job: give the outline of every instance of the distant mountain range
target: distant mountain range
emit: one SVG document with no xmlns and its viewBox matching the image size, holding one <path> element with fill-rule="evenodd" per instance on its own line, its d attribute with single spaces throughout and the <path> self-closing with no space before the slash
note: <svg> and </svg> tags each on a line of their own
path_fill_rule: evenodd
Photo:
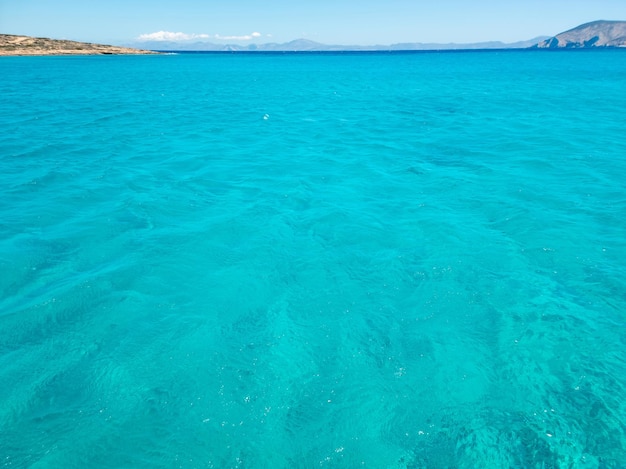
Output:
<svg viewBox="0 0 626 469">
<path fill-rule="evenodd" d="M 551 38 L 539 42 L 535 47 L 540 48 L 580 48 L 603 47 L 626 47 L 626 21 L 606 21 L 602 20 L 584 24 L 570 30 L 561 33 Z"/>
<path fill-rule="evenodd" d="M 160 41 L 136 42 L 128 46 L 161 51 L 200 51 L 265 52 L 313 52 L 318 51 L 322 52 L 343 51 L 400 51 L 423 50 L 450 50 L 473 49 L 518 49 L 530 47 L 547 38 L 547 35 L 529 40 L 512 43 L 506 43 L 495 41 L 466 44 L 449 43 L 445 44 L 433 43 L 400 43 L 388 45 L 374 45 L 370 46 L 354 45 L 328 45 L 305 39 L 299 39 L 284 43 L 272 43 L 243 45 L 231 44 L 217 44 L 203 41 L 189 42 Z"/>
<path fill-rule="evenodd" d="M 195 42 L 142 42 L 131 44 L 135 47 L 165 51 L 299 51 L 400 51 L 423 50 L 465 50 L 480 49 L 571 48 L 626 47 L 626 21 L 606 21 L 602 20 L 587 23 L 552 37 L 545 36 L 513 43 L 505 43 L 497 41 L 464 44 L 450 43 L 401 43 L 389 45 L 362 46 L 356 45 L 327 45 L 305 39 L 299 39 L 282 44 L 274 43 L 242 45 L 229 44 L 225 45 L 201 41 Z"/>
<path fill-rule="evenodd" d="M 408 43 L 369 46 L 347 45 L 327 45 L 304 39 L 300 39 L 285 43 L 274 43 L 242 45 L 223 45 L 206 42 L 168 42 L 160 41 L 138 42 L 122 47 L 63 40 L 0 34 L 0 55 L 23 55 L 138 54 L 155 53 L 151 51 L 192 51 L 275 52 L 356 51 L 400 51 L 445 50 L 500 49 L 522 49 L 526 48 L 549 49 L 566 49 L 626 47 L 626 21 L 593 21 L 579 26 L 551 37 L 540 37 L 525 41 L 506 43 L 495 41 L 466 44 Z"/>
</svg>

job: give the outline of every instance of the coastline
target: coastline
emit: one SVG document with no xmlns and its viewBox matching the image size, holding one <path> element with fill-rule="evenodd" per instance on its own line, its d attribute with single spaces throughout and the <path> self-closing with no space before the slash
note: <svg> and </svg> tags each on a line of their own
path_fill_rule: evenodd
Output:
<svg viewBox="0 0 626 469">
<path fill-rule="evenodd" d="M 124 47 L 106 45 L 65 40 L 57 40 L 45 38 L 37 38 L 28 36 L 24 36 L 0 34 L 0 56 L 55 56 L 78 55 L 150 55 L 161 54 L 160 52 Z"/>
</svg>

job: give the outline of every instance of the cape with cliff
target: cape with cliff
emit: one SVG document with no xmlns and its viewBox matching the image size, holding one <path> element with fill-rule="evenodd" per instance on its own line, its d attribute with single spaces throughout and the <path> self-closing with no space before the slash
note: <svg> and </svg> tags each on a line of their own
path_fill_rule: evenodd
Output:
<svg viewBox="0 0 626 469">
<path fill-rule="evenodd" d="M 534 47 L 539 48 L 557 49 L 560 48 L 572 49 L 589 48 L 612 47 L 626 47 L 626 21 L 607 21 L 601 20 L 584 24 L 577 27 L 561 33 L 553 37 L 540 42 Z"/>
<path fill-rule="evenodd" d="M 611 21 L 599 20 L 581 25 L 552 37 L 544 37 L 508 44 L 496 41 L 472 44 L 454 44 L 407 43 L 373 46 L 352 46 L 328 45 L 301 39 L 282 44 L 252 44 L 247 46 L 228 44 L 215 44 L 207 42 L 198 42 L 193 44 L 152 42 L 135 44 L 131 47 L 126 47 L 24 36 L 0 34 L 0 56 L 67 55 L 90 55 L 155 54 L 168 51 L 215 51 L 242 52 L 329 51 L 391 51 L 436 50 L 493 49 L 571 49 L 626 48 L 626 21 Z"/>
</svg>

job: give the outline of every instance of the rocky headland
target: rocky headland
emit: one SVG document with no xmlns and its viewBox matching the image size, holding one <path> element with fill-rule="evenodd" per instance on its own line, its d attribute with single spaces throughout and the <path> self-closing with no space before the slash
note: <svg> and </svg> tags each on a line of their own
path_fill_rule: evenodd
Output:
<svg viewBox="0 0 626 469">
<path fill-rule="evenodd" d="M 626 21 L 608 21 L 600 20 L 581 25 L 538 43 L 535 47 L 552 49 L 563 48 L 588 48 L 611 47 L 626 47 Z"/>
<path fill-rule="evenodd" d="M 0 34 L 0 56 L 34 56 L 57 55 L 97 55 L 156 54 L 159 52 L 131 48 L 64 40 L 59 40 L 26 36 Z"/>
</svg>

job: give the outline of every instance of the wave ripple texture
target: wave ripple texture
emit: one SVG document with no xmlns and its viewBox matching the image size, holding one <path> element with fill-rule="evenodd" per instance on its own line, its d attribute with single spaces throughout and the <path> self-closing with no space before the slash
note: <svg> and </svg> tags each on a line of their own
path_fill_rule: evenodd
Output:
<svg viewBox="0 0 626 469">
<path fill-rule="evenodd" d="M 10 468 L 315 468 L 624 468 L 626 458 L 626 50 L 584 52 L 506 51 L 370 54 L 200 54 L 136 57 L 37 57 L 0 59 L 0 400 L 0 466 Z"/>
</svg>

